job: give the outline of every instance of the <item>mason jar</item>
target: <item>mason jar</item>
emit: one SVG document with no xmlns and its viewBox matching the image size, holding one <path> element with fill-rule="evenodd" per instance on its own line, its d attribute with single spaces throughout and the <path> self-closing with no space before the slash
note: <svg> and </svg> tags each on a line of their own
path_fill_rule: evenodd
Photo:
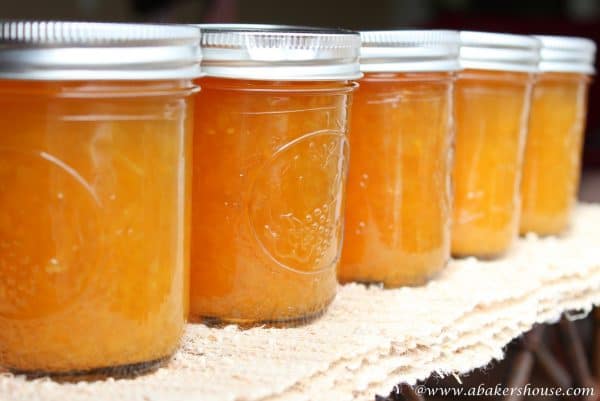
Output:
<svg viewBox="0 0 600 401">
<path fill-rule="evenodd" d="M 191 317 L 196 320 L 253 324 L 272 322 L 304 321 L 322 313 L 335 296 L 337 284 L 336 271 L 341 253 L 343 212 L 348 151 L 347 129 L 351 94 L 355 87 L 353 80 L 360 77 L 358 58 L 360 39 L 358 34 L 345 31 L 302 28 L 231 25 L 202 25 L 203 69 L 207 75 L 196 82 L 204 88 L 198 97 L 195 114 L 192 219 Z"/>
<path fill-rule="evenodd" d="M 465 31 L 460 33 L 461 44 L 460 61 L 463 68 L 458 77 L 455 94 L 456 128 L 455 157 L 453 177 L 455 191 L 452 228 L 452 254 L 456 256 L 474 256 L 482 258 L 492 258 L 500 256 L 508 251 L 517 238 L 519 225 L 521 175 L 534 76 L 537 71 L 539 55 L 539 40 L 529 36 Z"/>
<path fill-rule="evenodd" d="M 57 22 L 0 22 L 0 120 L 3 128 L 0 134 L 0 367 L 33 375 L 131 374 L 153 368 L 170 357 L 179 344 L 188 311 L 188 280 L 192 107 L 190 95 L 198 89 L 191 80 L 199 76 L 198 53 L 199 33 L 196 28 L 183 26 Z"/>
<path fill-rule="evenodd" d="M 450 248 L 452 148 L 454 137 L 453 89 L 456 72 L 459 68 L 458 57 L 458 31 L 414 31 L 362 31 L 361 66 L 364 75 L 354 96 L 350 132 L 351 159 L 349 173 L 344 244 L 339 276 L 340 281 L 376 282 L 388 287 L 423 284 L 445 266 L 450 256 Z"/>
<path fill-rule="evenodd" d="M 594 69 L 596 45 L 589 39 L 570 37 L 548 36 L 536 36 L 541 42 L 541 58 L 539 66 L 540 72 L 533 90 L 531 114 L 529 121 L 529 133 L 526 143 L 522 187 L 522 200 L 520 230 L 522 234 L 531 232 L 541 235 L 554 235 L 562 233 L 568 229 L 578 192 L 581 164 L 581 158 L 587 109 L 587 95 Z"/>
</svg>

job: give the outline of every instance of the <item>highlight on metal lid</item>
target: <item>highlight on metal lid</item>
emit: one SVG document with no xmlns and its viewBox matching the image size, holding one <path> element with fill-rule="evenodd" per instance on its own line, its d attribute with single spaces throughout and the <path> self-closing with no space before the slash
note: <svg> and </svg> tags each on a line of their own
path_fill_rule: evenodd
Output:
<svg viewBox="0 0 600 401">
<path fill-rule="evenodd" d="M 189 26 L 150 24 L 70 22 L 46 21 L 0 21 L 0 78 L 30 80 L 147 80 L 188 79 L 200 76 L 200 52 L 198 46 L 200 39 L 199 29 Z"/>
<path fill-rule="evenodd" d="M 535 36 L 541 43 L 541 56 L 539 66 L 540 72 L 559 72 L 591 74 L 595 73 L 594 63 L 595 63 L 596 46 L 595 42 L 589 39 L 580 37 L 550 36 L 541 36 Z"/>
<path fill-rule="evenodd" d="M 462 68 L 522 72 L 538 72 L 540 41 L 532 36 L 496 33 L 465 31 L 460 31 L 460 54 L 459 59 Z"/>
<path fill-rule="evenodd" d="M 385 31 L 360 31 L 362 45 L 360 59 L 362 72 L 402 72 L 455 71 L 461 68 L 458 61 L 459 45 L 459 35 L 457 31 L 445 30 L 387 30 Z"/>
<path fill-rule="evenodd" d="M 214 24 L 199 25 L 202 32 L 201 47 L 203 56 L 202 69 L 208 76 L 225 78 L 263 80 L 290 80 L 295 81 L 318 80 L 349 80 L 361 77 L 358 58 L 360 47 L 360 34 L 344 30 L 273 25 Z"/>
</svg>

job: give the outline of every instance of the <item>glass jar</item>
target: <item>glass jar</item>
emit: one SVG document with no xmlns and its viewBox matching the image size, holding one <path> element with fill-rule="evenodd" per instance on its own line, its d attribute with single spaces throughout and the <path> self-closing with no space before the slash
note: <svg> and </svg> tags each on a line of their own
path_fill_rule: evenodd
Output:
<svg viewBox="0 0 600 401">
<path fill-rule="evenodd" d="M 336 270 L 341 249 L 344 190 L 348 154 L 347 131 L 348 109 L 354 84 L 350 80 L 360 77 L 358 61 L 359 35 L 343 31 L 322 31 L 305 29 L 202 25 L 206 77 L 197 82 L 204 88 L 197 101 L 194 147 L 192 225 L 191 318 L 204 320 L 248 324 L 270 322 L 301 321 L 321 313 L 336 295 Z"/>
<path fill-rule="evenodd" d="M 520 186 L 523 152 L 526 137 L 533 80 L 539 56 L 539 42 L 535 38 L 526 36 L 475 32 L 461 32 L 460 62 L 464 70 L 459 73 L 455 93 L 456 130 L 455 159 L 453 177 L 455 192 L 452 229 L 452 254 L 456 256 L 474 256 L 482 258 L 493 258 L 507 252 L 518 236 Z"/>
<path fill-rule="evenodd" d="M 348 185 L 344 245 L 341 264 L 338 275 L 341 282 L 357 281 L 382 283 L 387 287 L 422 284 L 446 265 L 450 255 L 451 179 L 451 148 L 454 137 L 453 112 L 453 91 L 454 71 L 458 69 L 458 33 L 451 31 L 362 31 L 361 70 L 365 73 L 354 96 L 350 134 L 351 157 Z"/>
<path fill-rule="evenodd" d="M 129 24 L 2 22 L 0 28 L 0 117 L 3 128 L 0 138 L 0 368 L 33 375 L 50 374 L 59 375 L 130 374 L 145 371 L 168 359 L 178 346 L 186 320 L 188 297 L 188 251 L 191 118 L 189 95 L 196 90 L 191 80 L 199 75 L 197 48 L 199 33 L 196 28 Z"/>
<path fill-rule="evenodd" d="M 589 39 L 548 36 L 537 36 L 542 45 L 541 52 L 540 73 L 534 87 L 528 137 L 526 145 L 522 187 L 522 203 L 520 227 L 521 234 L 532 232 L 542 235 L 560 234 L 568 228 L 573 207 L 576 201 L 581 164 L 581 155 L 586 115 L 588 89 L 590 82 L 590 77 L 594 72 L 595 44 Z"/>
</svg>

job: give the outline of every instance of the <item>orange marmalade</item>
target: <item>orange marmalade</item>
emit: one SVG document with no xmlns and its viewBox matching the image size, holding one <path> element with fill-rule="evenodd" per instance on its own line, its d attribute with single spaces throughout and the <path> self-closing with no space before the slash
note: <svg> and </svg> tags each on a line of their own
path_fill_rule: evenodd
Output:
<svg viewBox="0 0 600 401">
<path fill-rule="evenodd" d="M 333 300 L 336 288 L 336 269 L 341 249 L 344 188 L 348 151 L 346 134 L 349 97 L 353 86 L 343 82 L 277 82 L 203 78 L 198 82 L 203 88 L 197 99 L 194 142 L 192 231 L 191 316 L 241 323 L 294 320 L 318 314 Z"/>
<path fill-rule="evenodd" d="M 581 158 L 587 106 L 587 94 L 591 76 L 594 72 L 594 66 L 596 46 L 594 42 L 584 38 L 553 36 L 536 36 L 542 43 L 540 66 L 541 73 L 534 88 L 528 138 L 526 146 L 522 186 L 521 233 L 533 232 L 540 235 L 557 235 L 568 229 L 572 210 L 576 201 L 581 165 Z"/>
<path fill-rule="evenodd" d="M 453 177 L 455 186 L 452 237 L 452 254 L 459 256 L 495 257 L 507 251 L 517 236 L 519 220 L 519 189 L 529 107 L 532 78 L 530 74 L 511 72 L 467 70 L 460 73 L 456 84 L 455 99 L 456 120 L 457 126 L 455 152 L 455 161 Z"/>
<path fill-rule="evenodd" d="M 20 371 L 61 373 L 137 364 L 166 358 L 176 350 L 184 325 L 187 311 L 188 225 L 186 218 L 189 208 L 188 187 L 191 122 L 184 94 L 190 90 L 180 84 L 102 83 L 59 83 L 0 81 L 0 119 L 4 127 L 0 139 L 0 366 Z"/>
<path fill-rule="evenodd" d="M 453 75 L 447 72 L 420 72 L 416 73 L 368 73 L 359 81 L 360 85 L 354 97 L 350 131 L 351 159 L 348 186 L 344 249 L 339 274 L 340 281 L 382 282 L 387 287 L 422 284 L 435 273 L 445 266 L 450 254 L 451 178 L 451 147 L 453 139 L 452 97 Z"/>
</svg>

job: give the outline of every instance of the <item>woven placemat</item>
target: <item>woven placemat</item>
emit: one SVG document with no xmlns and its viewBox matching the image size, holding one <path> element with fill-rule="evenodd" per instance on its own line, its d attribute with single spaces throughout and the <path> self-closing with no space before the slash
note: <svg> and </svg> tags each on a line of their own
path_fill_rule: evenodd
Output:
<svg viewBox="0 0 600 401">
<path fill-rule="evenodd" d="M 181 349 L 167 367 L 137 379 L 112 380 L 60 384 L 48 379 L 28 380 L 8 374 L 0 376 L 0 401 L 48 400 L 53 401 L 255 401 L 316 401 L 373 400 L 375 393 L 387 394 L 398 382 L 413 383 L 436 372 L 443 375 L 466 372 L 503 357 L 503 346 L 536 323 L 557 321 L 564 311 L 577 311 L 573 318 L 584 316 L 594 304 L 600 303 L 600 205 L 580 205 L 577 210 L 573 230 L 563 238 L 537 238 L 533 236 L 522 239 L 508 257 L 500 261 L 483 262 L 472 259 L 453 261 L 441 275 L 425 287 L 388 290 L 358 285 L 343 286 L 327 314 L 309 326 L 285 329 L 257 329 L 241 330 L 233 326 L 219 329 L 189 324 Z"/>
</svg>

